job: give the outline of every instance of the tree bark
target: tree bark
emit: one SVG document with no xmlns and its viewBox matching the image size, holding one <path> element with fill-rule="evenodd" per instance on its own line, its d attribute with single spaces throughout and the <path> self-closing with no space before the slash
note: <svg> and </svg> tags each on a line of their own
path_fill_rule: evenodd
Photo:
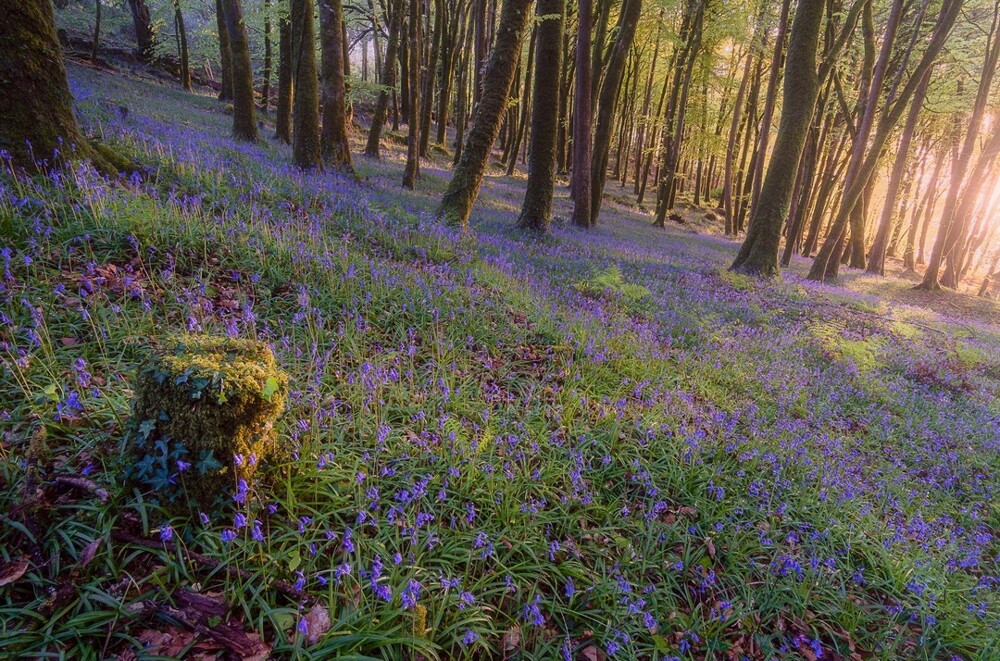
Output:
<svg viewBox="0 0 1000 661">
<path fill-rule="evenodd" d="M 592 147 L 591 125 L 592 117 L 592 77 L 591 46 L 592 0 L 578 0 L 578 29 L 576 49 L 576 83 L 574 95 L 573 135 L 572 154 L 572 182 L 574 206 L 572 220 L 575 225 L 586 228 L 591 226 L 591 171 Z"/>
<path fill-rule="evenodd" d="M 409 31 L 408 62 L 408 87 L 409 93 L 408 112 L 408 125 L 407 158 L 403 179 L 403 186 L 408 189 L 413 190 L 419 173 L 420 159 L 420 91 L 421 35 L 420 0 L 410 0 L 408 26 Z"/>
<path fill-rule="evenodd" d="M 142 61 L 151 61 L 155 54 L 155 45 L 156 40 L 149 8 L 145 0 L 128 0 L 136 38 L 137 48 L 136 54 Z"/>
<path fill-rule="evenodd" d="M 603 199 L 603 192 L 606 181 L 611 135 L 614 117 L 614 110 L 617 105 L 627 58 L 633 42 L 642 7 L 642 0 L 624 0 L 619 19 L 616 37 L 599 96 L 597 121 L 594 136 L 591 169 L 591 198 L 590 221 L 591 226 L 596 226 Z"/>
<path fill-rule="evenodd" d="M 353 172 L 347 127 L 346 91 L 345 84 L 345 62 L 343 32 L 343 9 L 341 0 L 319 0 L 320 10 L 320 34 L 322 61 L 321 67 L 322 89 L 322 127 L 321 138 L 322 152 L 325 159 L 333 168 L 346 172 Z"/>
<path fill-rule="evenodd" d="M 258 136 L 256 119 L 252 68 L 247 30 L 243 15 L 241 0 L 223 0 L 224 11 L 232 56 L 233 98 L 233 134 L 237 139 L 254 143 Z"/>
<path fill-rule="evenodd" d="M 223 4 L 224 0 L 216 0 L 216 13 L 220 52 L 221 86 L 218 100 L 225 101 L 233 101 L 232 65 L 232 56 L 229 36 Z"/>
<path fill-rule="evenodd" d="M 293 84 L 292 77 L 293 70 L 292 55 L 292 34 L 290 16 L 286 15 L 279 20 L 279 46 L 278 89 L 275 122 L 276 126 L 276 139 L 287 144 L 291 144 L 292 88 Z"/>
<path fill-rule="evenodd" d="M 73 100 L 68 86 L 62 51 L 57 35 L 52 3 L 47 0 L 40 2 L 5 2 L 4 27 L 0 32 L 0 50 L 4 55 L 0 60 L 0 152 L 6 153 L 0 160 L 10 159 L 14 166 L 28 170 L 45 169 L 69 159 L 90 159 L 97 168 L 108 174 L 116 173 L 116 168 L 89 143 L 79 130 L 72 108 Z"/>
<path fill-rule="evenodd" d="M 506 105 L 517 62 L 517 53 L 528 21 L 531 0 L 506 0 L 503 5 L 496 40 L 487 64 L 482 73 L 482 86 L 479 103 L 475 105 L 472 124 L 461 158 L 455 169 L 436 215 L 447 223 L 467 230 L 469 216 L 483 178 L 489 154 L 499 132 L 501 117 Z"/>
<path fill-rule="evenodd" d="M 189 55 L 186 31 L 181 7 L 180 0 L 174 0 L 175 21 L 180 47 L 181 82 L 183 90 L 188 91 L 192 91 L 192 81 L 189 64 Z M 96 0 L 97 7 L 100 7 L 100 0 Z"/>
<path fill-rule="evenodd" d="M 321 165 L 321 145 L 319 121 L 319 91 L 315 49 L 314 0 L 290 0 L 290 6 L 293 102 L 293 161 L 300 168 L 311 169 Z"/>
<path fill-rule="evenodd" d="M 388 33 L 385 56 L 383 60 L 383 67 L 380 77 L 382 88 L 377 99 L 367 140 L 365 155 L 376 159 L 380 159 L 381 132 L 386 119 L 390 93 L 389 90 L 395 87 L 396 63 L 402 17 L 402 3 L 398 0 L 390 0 L 386 5 L 388 28 Z"/>
<path fill-rule="evenodd" d="M 866 272 L 884 277 L 887 242 L 898 191 L 905 171 L 911 142 L 929 82 L 932 69 L 927 69 L 915 93 L 908 116 L 901 135 L 887 189 L 879 225 L 870 251 Z"/>
<path fill-rule="evenodd" d="M 273 59 L 272 46 L 272 21 L 271 0 L 264 0 L 263 8 L 264 14 L 264 41 L 265 53 L 262 88 L 262 99 L 261 108 L 264 113 L 268 111 L 271 92 L 271 83 Z"/>
<path fill-rule="evenodd" d="M 802 151 L 811 122 L 819 91 L 819 79 L 816 66 L 816 57 L 824 7 L 824 0 L 799 0 L 790 35 L 783 93 L 783 109 L 773 155 L 762 185 L 759 203 L 752 211 L 750 228 L 731 269 L 741 273 L 768 277 L 778 274 L 777 253 L 782 229 Z"/>
<path fill-rule="evenodd" d="M 523 227 L 540 232 L 549 231 L 552 202 L 554 192 L 556 132 L 558 117 L 558 95 L 552 91 L 558 89 L 561 64 L 565 0 L 538 0 L 536 11 L 538 23 L 536 39 L 537 61 L 545 64 L 539 66 L 534 76 L 534 89 L 535 101 L 532 107 L 527 186 L 518 224 Z"/>
</svg>

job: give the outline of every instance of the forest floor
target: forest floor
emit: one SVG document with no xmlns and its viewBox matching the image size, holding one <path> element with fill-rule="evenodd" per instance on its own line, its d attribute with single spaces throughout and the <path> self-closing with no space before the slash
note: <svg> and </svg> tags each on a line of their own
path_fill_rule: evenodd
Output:
<svg viewBox="0 0 1000 661">
<path fill-rule="evenodd" d="M 525 178 L 489 173 L 467 237 L 434 223 L 432 212 L 448 180 L 446 153 L 430 159 L 414 192 L 401 190 L 401 137 L 389 134 L 384 162 L 355 157 L 358 180 L 295 170 L 286 145 L 234 143 L 225 107 L 209 95 L 191 95 L 135 72 L 113 74 L 74 64 L 69 77 L 84 125 L 143 164 L 143 175 L 112 184 L 83 168 L 28 180 L 0 173 L 0 222 L 4 267 L 0 289 L 0 639 L 17 654 L 133 658 L 193 656 L 418 659 L 422 658 L 993 659 L 1000 646 L 1000 508 L 992 498 L 1000 479 L 1000 313 L 995 303 L 951 292 L 917 298 L 904 278 L 846 277 L 843 287 L 802 281 L 804 262 L 765 284 L 726 271 L 737 246 L 700 221 L 656 231 L 645 213 L 608 201 L 598 229 L 582 232 L 561 222 L 541 240 L 514 228 Z M 262 480 L 206 514 L 161 507 L 171 492 L 141 492 L 123 482 L 131 384 L 150 343 L 187 330 L 270 341 L 293 389 L 277 434 L 289 455 L 266 466 Z M 565 187 L 558 188 L 555 215 L 569 216 Z"/>
</svg>

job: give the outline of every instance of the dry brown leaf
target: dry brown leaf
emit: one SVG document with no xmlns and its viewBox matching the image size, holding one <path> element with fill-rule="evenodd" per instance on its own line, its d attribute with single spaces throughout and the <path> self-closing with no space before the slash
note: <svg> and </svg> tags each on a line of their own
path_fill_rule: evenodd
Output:
<svg viewBox="0 0 1000 661">
<path fill-rule="evenodd" d="M 80 557 L 78 564 L 80 568 L 86 567 L 94 558 L 102 540 L 98 538 L 89 543 L 82 551 Z"/>
<path fill-rule="evenodd" d="M 599 648 L 594 645 L 589 645 L 581 650 L 578 655 L 578 661 L 603 661 L 606 657 L 604 653 Z"/>
<path fill-rule="evenodd" d="M 28 558 L 22 557 L 3 564 L 0 568 L 0 587 L 13 583 L 22 577 L 27 571 L 30 565 Z"/>
<path fill-rule="evenodd" d="M 710 559 L 714 561 L 716 558 L 716 549 L 713 540 L 709 537 L 705 537 L 705 543 L 707 550 Z"/>
<path fill-rule="evenodd" d="M 307 644 L 312 645 L 319 641 L 322 637 L 332 626 L 328 611 L 322 606 L 317 604 L 307 613 L 305 617 L 307 628 L 306 635 Z"/>
<path fill-rule="evenodd" d="M 502 638 L 503 649 L 508 651 L 517 649 L 520 645 L 521 633 L 519 625 L 516 625 L 505 633 Z"/>
</svg>

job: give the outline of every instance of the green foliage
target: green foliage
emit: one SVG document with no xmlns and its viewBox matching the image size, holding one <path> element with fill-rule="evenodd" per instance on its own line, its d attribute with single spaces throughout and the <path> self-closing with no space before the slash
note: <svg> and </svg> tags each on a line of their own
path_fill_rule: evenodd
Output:
<svg viewBox="0 0 1000 661">
<path fill-rule="evenodd" d="M 276 367 L 273 354 L 266 344 L 258 341 L 201 335 L 182 335 L 169 338 L 164 347 L 155 351 L 137 375 L 130 433 L 126 436 L 127 452 L 136 459 L 129 475 L 139 483 L 153 490 L 155 498 L 164 503 L 172 503 L 182 494 L 207 508 L 219 490 L 219 477 L 250 479 L 260 462 L 276 455 L 274 423 L 285 407 L 288 377 Z"/>
<path fill-rule="evenodd" d="M 596 298 L 603 298 L 619 302 L 628 309 L 639 308 L 650 299 L 650 290 L 642 285 L 626 281 L 620 268 L 617 264 L 613 264 L 607 268 L 596 271 L 588 278 L 577 283 L 575 288 L 585 295 Z"/>
</svg>

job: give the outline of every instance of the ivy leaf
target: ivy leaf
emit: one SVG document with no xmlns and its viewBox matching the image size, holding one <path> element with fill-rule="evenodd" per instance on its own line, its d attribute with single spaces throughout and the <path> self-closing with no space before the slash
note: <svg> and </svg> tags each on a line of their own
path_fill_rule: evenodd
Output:
<svg viewBox="0 0 1000 661">
<path fill-rule="evenodd" d="M 150 434 L 154 430 L 156 426 L 156 422 L 151 419 L 147 419 L 140 424 L 138 432 L 143 441 L 147 440 Z"/>
<path fill-rule="evenodd" d="M 263 389 L 261 395 L 265 400 L 270 401 L 279 388 L 279 381 L 273 376 L 269 376 L 266 381 Z"/>
</svg>

